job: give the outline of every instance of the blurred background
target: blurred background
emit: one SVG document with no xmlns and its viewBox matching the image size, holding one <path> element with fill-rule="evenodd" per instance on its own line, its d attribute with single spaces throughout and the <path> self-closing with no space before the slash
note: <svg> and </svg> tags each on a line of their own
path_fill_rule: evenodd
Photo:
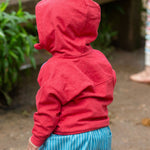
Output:
<svg viewBox="0 0 150 150">
<path fill-rule="evenodd" d="M 116 72 L 117 76 L 117 82 L 114 94 L 114 101 L 109 108 L 110 125 L 113 135 L 112 150 L 150 150 L 150 144 L 149 140 L 150 134 L 150 84 L 143 84 L 132 82 L 129 78 L 130 75 L 140 71 L 140 70 L 144 69 L 144 57 L 145 35 L 146 9 L 147 0 L 94 0 L 100 4 L 102 17 L 96 41 L 92 43 L 93 47 L 103 52 L 108 58 Z M 33 114 L 36 110 L 35 103 L 35 96 L 38 89 L 37 78 L 40 66 L 52 56 L 44 50 L 39 51 L 35 50 L 33 46 L 38 40 L 35 18 L 35 6 L 39 0 L 0 0 L 0 144 L 1 150 L 26 150 L 28 139 L 31 135 L 31 131 L 33 126 Z"/>
</svg>

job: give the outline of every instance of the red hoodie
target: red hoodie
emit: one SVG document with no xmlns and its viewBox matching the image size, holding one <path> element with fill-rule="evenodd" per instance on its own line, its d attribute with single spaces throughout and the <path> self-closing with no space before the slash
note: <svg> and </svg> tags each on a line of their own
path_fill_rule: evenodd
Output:
<svg viewBox="0 0 150 150">
<path fill-rule="evenodd" d="M 99 5 L 91 0 L 41 0 L 36 7 L 36 18 L 39 37 L 39 43 L 35 45 L 35 48 L 40 49 L 45 49 L 51 53 L 54 56 L 46 62 L 42 67 L 38 76 L 38 80 L 40 87 L 36 97 L 37 112 L 34 115 L 34 126 L 32 132 L 33 134 L 31 138 L 32 143 L 40 147 L 50 135 L 52 133 L 63 135 L 75 134 L 97 129 L 110 125 L 109 122 L 107 106 L 113 101 L 113 92 L 116 79 L 115 73 L 105 56 L 99 51 L 93 49 L 90 45 L 96 38 L 98 33 L 97 32 L 100 20 L 100 9 Z"/>
</svg>

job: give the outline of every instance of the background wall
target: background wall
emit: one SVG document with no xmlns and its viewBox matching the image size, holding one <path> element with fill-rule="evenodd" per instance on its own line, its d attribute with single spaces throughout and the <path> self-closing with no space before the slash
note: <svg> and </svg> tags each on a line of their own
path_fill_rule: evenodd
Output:
<svg viewBox="0 0 150 150">
<path fill-rule="evenodd" d="M 34 13 L 34 8 L 37 2 L 41 0 L 21 0 L 22 2 L 22 3 L 24 10 L 31 12 L 29 13 Z M 17 10 L 18 9 L 17 5 L 18 7 L 18 0 L 10 0 L 9 4 L 9 8 L 8 11 L 13 10 Z M 0 4 L 2 2 L 5 2 L 5 0 L 0 0 Z"/>
</svg>

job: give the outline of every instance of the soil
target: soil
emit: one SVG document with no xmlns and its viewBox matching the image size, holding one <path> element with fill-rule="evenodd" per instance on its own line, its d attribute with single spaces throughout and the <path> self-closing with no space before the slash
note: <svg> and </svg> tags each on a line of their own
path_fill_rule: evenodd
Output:
<svg viewBox="0 0 150 150">
<path fill-rule="evenodd" d="M 117 82 L 114 94 L 114 99 L 113 103 L 109 107 L 110 125 L 112 132 L 113 136 L 112 143 L 112 150 L 150 150 L 150 127 L 145 125 L 142 121 L 145 118 L 150 118 L 150 94 L 149 90 L 150 88 L 150 84 L 146 84 L 136 83 L 129 80 L 129 76 L 134 73 L 141 71 L 144 67 L 144 51 L 145 50 L 141 49 L 134 52 L 129 52 L 118 50 L 114 52 L 112 56 L 111 63 L 117 74 Z M 36 110 L 35 105 L 35 96 L 38 89 L 39 88 L 36 80 L 38 73 L 39 69 L 38 67 L 36 71 L 31 69 L 22 72 L 22 79 L 14 93 L 13 98 L 13 102 L 12 106 L 8 109 L 0 109 L 0 150 L 26 150 L 28 139 L 31 135 L 31 131 L 33 126 L 33 114 Z M 43 55 L 40 63 L 45 61 L 49 56 Z"/>
</svg>

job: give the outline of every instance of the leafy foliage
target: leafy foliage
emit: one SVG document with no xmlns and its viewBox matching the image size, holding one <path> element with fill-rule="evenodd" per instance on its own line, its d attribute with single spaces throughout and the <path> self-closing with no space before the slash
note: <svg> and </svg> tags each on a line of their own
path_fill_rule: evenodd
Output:
<svg viewBox="0 0 150 150">
<path fill-rule="evenodd" d="M 36 41 L 36 38 L 32 35 L 28 33 L 24 26 L 24 24 L 31 26 L 31 22 L 35 17 L 35 15 L 32 15 L 22 10 L 21 1 L 19 1 L 19 8 L 17 12 L 13 11 L 10 13 L 5 12 L 7 7 L 9 3 L 9 0 L 5 0 L 7 1 L 0 4 L 0 93 L 6 98 L 7 102 L 7 104 L 11 104 L 11 99 L 8 94 L 11 91 L 15 84 L 18 79 L 19 72 L 19 68 L 20 68 L 22 64 L 26 62 L 25 57 L 29 57 L 31 63 L 34 68 L 36 67 L 35 61 L 33 55 L 35 51 L 35 50 L 33 46 Z"/>
<path fill-rule="evenodd" d="M 114 19 L 112 22 L 112 12 L 114 12 L 114 10 L 122 14 L 124 14 L 124 10 L 119 6 L 117 5 L 113 5 L 111 2 L 110 4 L 106 4 L 103 6 L 102 4 L 101 9 L 102 9 L 101 11 L 102 15 L 101 18 L 101 22 L 100 24 L 98 33 L 99 33 L 97 38 L 92 44 L 93 47 L 100 50 L 101 51 L 108 57 L 110 57 L 110 55 L 112 52 L 114 48 L 113 44 L 112 44 L 114 39 L 115 39 L 118 33 L 113 27 L 115 22 L 114 23 Z"/>
<path fill-rule="evenodd" d="M 99 33 L 97 38 L 92 44 L 93 47 L 100 50 L 101 51 L 108 57 L 109 57 L 114 47 L 112 45 L 113 38 L 117 35 L 117 31 L 113 31 L 113 30 L 109 24 L 105 25 L 106 24 L 102 24 L 99 28 Z"/>
</svg>

